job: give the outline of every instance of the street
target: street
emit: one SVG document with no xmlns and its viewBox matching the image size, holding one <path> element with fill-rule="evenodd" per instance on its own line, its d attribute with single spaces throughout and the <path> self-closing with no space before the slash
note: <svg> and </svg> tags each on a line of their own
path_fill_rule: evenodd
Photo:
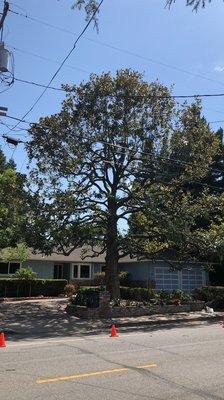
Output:
<svg viewBox="0 0 224 400">
<path fill-rule="evenodd" d="M 145 332 L 121 333 L 118 338 L 111 338 L 107 335 L 103 335 L 50 338 L 46 339 L 9 341 L 6 348 L 0 348 L 0 399 L 5 400 L 28 400 L 47 399 L 51 400 L 92 399 L 124 400 L 137 399 L 209 399 L 220 400 L 224 398 L 224 330 L 218 322 L 210 324 L 204 323 L 200 325 L 159 330 L 152 332 Z"/>
</svg>

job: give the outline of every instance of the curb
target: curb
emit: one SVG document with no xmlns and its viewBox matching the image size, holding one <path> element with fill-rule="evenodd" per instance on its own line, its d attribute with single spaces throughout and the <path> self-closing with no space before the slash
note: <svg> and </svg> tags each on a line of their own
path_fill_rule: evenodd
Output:
<svg viewBox="0 0 224 400">
<path fill-rule="evenodd" d="M 146 326 L 163 325 L 176 324 L 185 322 L 185 323 L 189 322 L 217 321 L 221 320 L 222 316 L 218 315 L 214 315 L 216 316 L 205 316 L 189 318 L 182 318 L 170 320 L 158 320 L 138 321 L 134 321 L 120 322 L 119 320 L 113 319 L 111 321 L 111 325 L 112 323 L 116 324 L 116 326 L 120 327 L 137 326 L 135 327 Z"/>
</svg>

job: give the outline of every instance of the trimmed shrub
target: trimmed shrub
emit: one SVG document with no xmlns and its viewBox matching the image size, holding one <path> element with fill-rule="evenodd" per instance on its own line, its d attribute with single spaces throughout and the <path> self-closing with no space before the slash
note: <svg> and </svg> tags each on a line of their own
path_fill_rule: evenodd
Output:
<svg viewBox="0 0 224 400">
<path fill-rule="evenodd" d="M 39 279 L 30 282 L 31 287 L 31 296 L 47 296 L 52 297 L 57 296 L 64 293 L 64 289 L 67 283 L 67 280 L 63 280 L 45 279 L 47 280 Z M 29 296 L 30 289 L 27 285 L 26 282 L 22 282 L 18 279 L 11 278 L 9 279 L 0 279 L 0 297 L 25 297 Z M 18 289 L 19 286 L 19 291 Z"/>
<path fill-rule="evenodd" d="M 195 299 L 205 301 L 209 306 L 214 308 L 215 309 L 224 309 L 224 287 L 219 286 L 206 286 L 199 288 L 195 289 L 193 294 Z"/>
<path fill-rule="evenodd" d="M 139 301 L 148 302 L 153 299 L 157 298 L 157 294 L 153 289 L 139 288 L 126 287 L 122 287 L 120 288 L 121 292 L 121 298 L 125 300 L 132 300 Z"/>
<path fill-rule="evenodd" d="M 75 296 L 71 298 L 71 304 L 76 305 L 89 307 L 87 308 L 98 308 L 99 306 L 99 301 L 100 287 L 81 287 L 83 288 L 79 288 Z"/>
</svg>

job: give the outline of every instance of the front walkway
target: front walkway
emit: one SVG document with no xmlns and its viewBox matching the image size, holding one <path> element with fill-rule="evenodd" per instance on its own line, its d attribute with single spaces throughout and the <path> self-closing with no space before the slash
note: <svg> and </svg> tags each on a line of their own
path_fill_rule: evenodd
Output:
<svg viewBox="0 0 224 400">
<path fill-rule="evenodd" d="M 43 300 L 23 301 L 9 302 L 0 304 L 0 329 L 6 333 L 7 339 L 18 340 L 70 336 L 79 336 L 91 334 L 109 333 L 111 323 L 116 323 L 120 332 L 129 332 L 134 330 L 149 331 L 164 329 L 171 329 L 186 326 L 199 325 L 203 323 L 208 324 L 220 323 L 223 313 L 219 313 L 209 314 L 204 311 L 198 312 L 160 315 L 156 315 L 134 318 L 118 318 L 115 320 L 85 320 L 74 317 L 69 317 L 65 310 L 67 303 L 67 299 L 53 299 L 51 300 Z"/>
</svg>

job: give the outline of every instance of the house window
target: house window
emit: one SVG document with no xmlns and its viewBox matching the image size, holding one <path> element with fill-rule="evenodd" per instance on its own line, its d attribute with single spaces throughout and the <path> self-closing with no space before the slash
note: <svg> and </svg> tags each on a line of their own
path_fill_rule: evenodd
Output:
<svg viewBox="0 0 224 400">
<path fill-rule="evenodd" d="M 73 265 L 73 278 L 76 279 L 78 278 L 78 270 L 79 268 L 78 267 L 80 266 L 76 265 Z"/>
<path fill-rule="evenodd" d="M 89 279 L 90 277 L 90 265 L 80 265 L 80 278 L 83 279 Z"/>
<path fill-rule="evenodd" d="M 0 262 L 0 274 L 5 275 L 11 274 L 15 274 L 15 273 L 20 267 L 20 263 L 16 262 L 10 262 L 8 263 Z"/>
<path fill-rule="evenodd" d="M 63 277 L 63 264 L 55 264 L 54 267 L 54 279 L 62 279 Z"/>
<path fill-rule="evenodd" d="M 91 266 L 86 264 L 82 264 L 78 265 L 79 264 L 73 264 L 72 269 L 72 279 L 90 279 L 91 277 Z"/>
<path fill-rule="evenodd" d="M 15 273 L 20 267 L 20 263 L 12 262 L 10 262 L 9 265 L 9 274 L 15 274 Z"/>
</svg>

